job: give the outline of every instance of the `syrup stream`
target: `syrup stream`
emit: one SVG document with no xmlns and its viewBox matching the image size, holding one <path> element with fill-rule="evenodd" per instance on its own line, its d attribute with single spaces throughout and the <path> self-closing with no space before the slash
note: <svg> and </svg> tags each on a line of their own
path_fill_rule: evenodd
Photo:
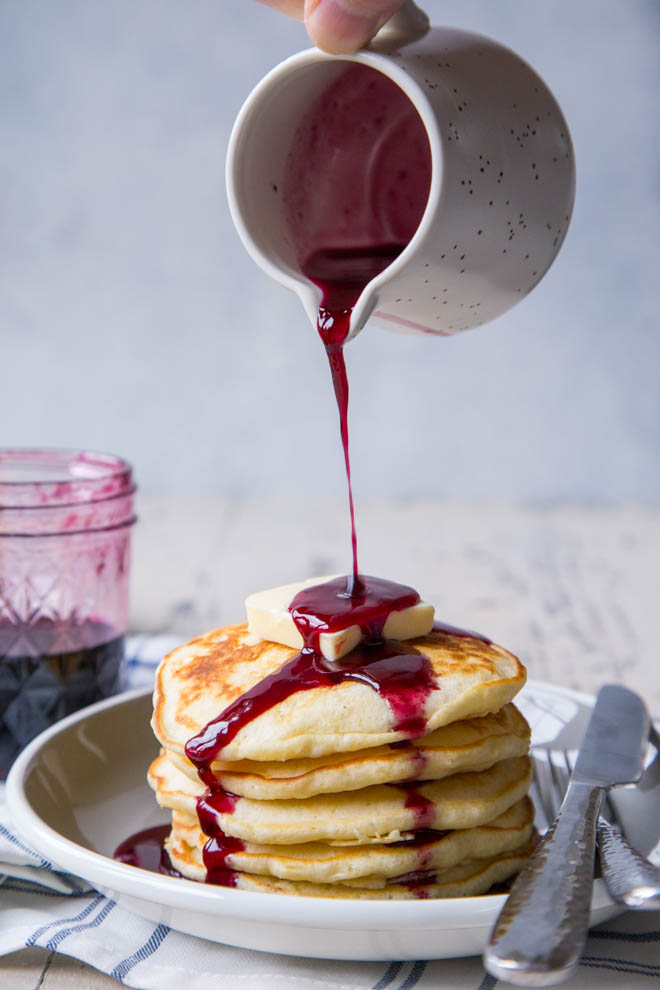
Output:
<svg viewBox="0 0 660 990">
<path fill-rule="evenodd" d="M 357 540 L 349 447 L 348 406 L 349 400 L 349 385 L 343 348 L 349 333 L 352 311 L 366 285 L 386 268 L 404 250 L 405 244 L 383 244 L 365 248 L 321 249 L 310 255 L 302 265 L 302 273 L 322 290 L 322 299 L 317 318 L 317 329 L 326 350 L 338 409 L 348 491 L 353 569 L 349 593 L 357 592 L 361 589 L 357 552 Z"/>
<path fill-rule="evenodd" d="M 328 358 L 338 411 L 347 482 L 351 529 L 352 575 L 302 591 L 291 604 L 291 613 L 305 643 L 302 651 L 233 702 L 186 745 L 186 753 L 209 790 L 196 802 L 200 826 L 209 838 L 203 850 L 208 882 L 234 886 L 237 877 L 228 866 L 228 857 L 244 845 L 221 830 L 218 816 L 232 814 L 240 798 L 223 791 L 212 773 L 211 764 L 247 723 L 294 693 L 353 680 L 366 684 L 386 699 L 394 719 L 393 729 L 413 739 L 426 731 L 425 702 L 437 685 L 430 660 L 411 645 L 383 641 L 383 627 L 390 612 L 416 605 L 420 598 L 412 588 L 359 574 L 354 503 L 351 476 L 348 417 L 349 387 L 343 348 L 349 334 L 352 311 L 366 286 L 398 257 L 418 227 L 428 199 L 431 169 L 429 144 L 419 115 L 403 92 L 387 77 L 366 67 L 353 64 L 323 94 L 302 123 L 292 144 L 284 199 L 303 274 L 322 290 L 316 325 Z M 321 633 L 359 625 L 364 641 L 341 663 L 327 664 L 318 648 Z M 406 806 L 413 809 L 419 829 L 433 822 L 432 805 L 412 787 L 406 791 Z"/>
</svg>

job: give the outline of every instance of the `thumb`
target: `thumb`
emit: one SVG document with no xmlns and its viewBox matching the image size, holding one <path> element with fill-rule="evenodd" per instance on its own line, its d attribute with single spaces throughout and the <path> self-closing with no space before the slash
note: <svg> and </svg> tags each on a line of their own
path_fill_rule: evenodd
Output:
<svg viewBox="0 0 660 990">
<path fill-rule="evenodd" d="M 305 23 L 311 39 L 318 47 L 328 52 L 336 54 L 353 52 L 366 44 L 386 21 L 402 6 L 403 0 L 305 0 Z"/>
</svg>

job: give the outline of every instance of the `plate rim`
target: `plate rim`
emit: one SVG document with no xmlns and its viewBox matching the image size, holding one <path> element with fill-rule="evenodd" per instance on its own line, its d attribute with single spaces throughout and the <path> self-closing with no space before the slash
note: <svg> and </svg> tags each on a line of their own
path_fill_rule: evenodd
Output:
<svg viewBox="0 0 660 990">
<path fill-rule="evenodd" d="M 42 732 L 24 749 L 12 766 L 7 781 L 7 802 L 14 825 L 31 847 L 68 872 L 81 877 L 102 892 L 110 891 L 166 907 L 192 910 L 206 914 L 231 915 L 234 919 L 319 929 L 352 930 L 357 925 L 364 926 L 366 908 L 369 930 L 437 929 L 440 924 L 445 931 L 492 925 L 507 898 L 505 894 L 482 895 L 458 898 L 430 898 L 421 900 L 367 901 L 277 894 L 247 891 L 202 884 L 183 878 L 173 878 L 140 870 L 80 845 L 65 837 L 34 811 L 23 786 L 42 749 L 61 733 L 101 712 L 150 696 L 153 688 L 137 688 L 98 702 L 68 716 Z M 596 698 L 588 693 L 531 678 L 521 690 L 555 695 L 573 700 L 592 709 Z M 625 909 L 610 898 L 602 879 L 594 879 L 591 910 L 615 912 Z"/>
</svg>

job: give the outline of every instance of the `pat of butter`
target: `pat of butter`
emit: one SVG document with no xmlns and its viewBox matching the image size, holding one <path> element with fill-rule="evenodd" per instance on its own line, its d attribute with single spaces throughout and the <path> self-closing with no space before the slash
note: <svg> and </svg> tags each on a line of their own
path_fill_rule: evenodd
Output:
<svg viewBox="0 0 660 990">
<path fill-rule="evenodd" d="M 300 590 L 330 581 L 339 576 L 333 575 L 289 584 L 250 595 L 245 602 L 249 632 L 263 639 L 296 649 L 302 649 L 303 640 L 294 623 L 288 606 Z M 434 607 L 428 603 L 420 602 L 410 607 L 391 612 L 384 623 L 383 634 L 385 639 L 404 640 L 429 634 L 434 622 Z M 350 625 L 340 630 L 320 634 L 319 641 L 320 650 L 325 659 L 336 662 L 356 647 L 363 637 L 359 625 Z"/>
</svg>

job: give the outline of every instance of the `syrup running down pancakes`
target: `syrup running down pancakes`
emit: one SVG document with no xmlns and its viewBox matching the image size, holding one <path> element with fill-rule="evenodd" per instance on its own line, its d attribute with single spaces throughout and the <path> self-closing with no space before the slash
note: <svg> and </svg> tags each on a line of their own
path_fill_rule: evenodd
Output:
<svg viewBox="0 0 660 990">
<path fill-rule="evenodd" d="M 317 328 L 328 358 L 337 403 L 348 487 L 353 565 L 349 576 L 303 584 L 287 601 L 285 618 L 263 606 L 264 592 L 247 603 L 248 622 L 207 632 L 165 657 L 157 672 L 152 726 L 162 748 L 147 777 L 159 803 L 173 816 L 159 868 L 196 881 L 249 890 L 313 896 L 379 899 L 467 896 L 482 893 L 519 871 L 533 845 L 533 813 L 526 793 L 530 785 L 529 728 L 511 702 L 526 680 L 524 668 L 514 656 L 485 637 L 433 622 L 432 611 L 412 588 L 359 572 L 348 436 L 348 380 L 343 349 L 351 330 L 351 315 L 367 285 L 399 257 L 413 238 L 426 208 L 431 176 L 430 150 L 423 125 L 410 101 L 390 80 L 361 66 L 352 66 L 319 96 L 293 138 L 284 196 L 300 271 L 320 290 Z M 117 854 L 127 861 L 156 835 L 123 844 Z"/>
<path fill-rule="evenodd" d="M 525 670 L 514 656 L 481 636 L 439 626 L 409 641 L 382 641 L 378 636 L 390 608 L 410 605 L 410 594 L 390 589 L 389 604 L 370 604 L 365 594 L 361 608 L 332 611 L 331 599 L 350 583 L 350 577 L 338 585 L 336 579 L 293 597 L 291 610 L 304 642 L 302 651 L 253 635 L 245 623 L 215 630 L 179 648 L 163 660 L 157 674 L 152 725 L 162 747 L 147 776 L 159 803 L 172 813 L 172 827 L 164 844 L 171 869 L 189 879 L 243 889 L 315 896 L 379 899 L 474 895 L 518 872 L 533 842 L 533 814 L 527 794 L 530 782 L 529 728 L 511 701 L 525 681 Z M 339 662 L 329 662 L 315 649 L 320 630 L 343 623 L 364 624 L 365 639 Z"/>
</svg>

